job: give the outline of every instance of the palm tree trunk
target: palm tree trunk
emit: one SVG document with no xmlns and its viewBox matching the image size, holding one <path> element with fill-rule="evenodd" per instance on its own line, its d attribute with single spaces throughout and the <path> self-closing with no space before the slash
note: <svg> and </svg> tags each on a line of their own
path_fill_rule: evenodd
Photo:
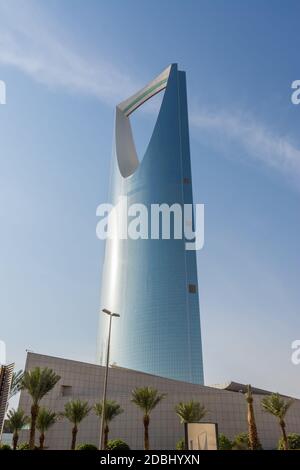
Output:
<svg viewBox="0 0 300 470">
<path fill-rule="evenodd" d="M 287 435 L 285 429 L 285 423 L 282 419 L 282 421 L 280 421 L 280 425 L 282 432 L 284 444 L 284 448 L 285 450 L 289 450 L 289 447 Z"/>
<path fill-rule="evenodd" d="M 39 441 L 40 443 L 40 449 L 43 449 L 44 448 L 45 434 L 42 432 L 40 435 Z"/>
<path fill-rule="evenodd" d="M 149 430 L 149 425 L 150 419 L 148 415 L 145 415 L 144 418 L 143 423 L 144 421 L 144 450 L 149 450 L 149 433 L 148 428 Z"/>
<path fill-rule="evenodd" d="M 13 435 L 13 450 L 16 450 L 17 449 L 18 439 L 19 438 L 18 433 L 16 430 Z"/>
<path fill-rule="evenodd" d="M 74 425 L 74 426 L 72 430 L 72 437 L 71 450 L 75 450 L 77 434 L 78 430 L 77 425 Z"/>
<path fill-rule="evenodd" d="M 260 448 L 261 448 L 260 442 L 259 442 L 256 424 L 254 414 L 253 406 L 252 402 L 248 402 L 248 425 L 249 439 L 250 449 L 252 450 L 256 450 Z"/>
<path fill-rule="evenodd" d="M 188 450 L 188 425 L 185 421 L 184 425 L 185 443 L 185 450 Z"/>
<path fill-rule="evenodd" d="M 107 447 L 108 441 L 109 428 L 107 424 L 104 429 L 104 449 L 108 448 Z"/>
<path fill-rule="evenodd" d="M 39 407 L 37 404 L 33 404 L 31 408 L 31 425 L 30 430 L 29 447 L 31 450 L 34 449 L 35 445 L 35 436 L 36 424 L 37 416 L 39 411 Z"/>
</svg>

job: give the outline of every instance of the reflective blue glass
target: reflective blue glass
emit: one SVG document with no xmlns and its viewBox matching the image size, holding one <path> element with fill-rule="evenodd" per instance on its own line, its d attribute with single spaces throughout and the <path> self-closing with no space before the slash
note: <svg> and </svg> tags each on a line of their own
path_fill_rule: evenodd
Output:
<svg viewBox="0 0 300 470">
<path fill-rule="evenodd" d="M 161 376 L 198 384 L 203 384 L 203 369 L 196 257 L 196 252 L 185 250 L 185 239 L 140 239 L 134 240 L 107 240 L 105 254 L 102 283 L 101 307 L 120 314 L 120 318 L 113 318 L 110 354 L 110 363 L 120 366 Z M 123 124 L 118 123 L 117 111 L 112 165 L 111 186 L 111 199 L 113 204 L 117 204 L 119 196 L 128 196 L 128 204 L 141 203 L 150 208 L 150 204 L 192 204 L 193 198 L 192 193 L 185 72 L 179 71 L 174 63 L 170 68 L 163 99 L 157 120 L 148 146 L 144 156 L 140 163 L 129 163 L 129 176 L 122 176 L 127 170 L 122 171 L 122 145 L 118 144 L 120 126 L 123 133 Z M 105 364 L 105 350 L 108 332 L 108 316 L 101 313 L 98 342 L 99 362 Z"/>
</svg>

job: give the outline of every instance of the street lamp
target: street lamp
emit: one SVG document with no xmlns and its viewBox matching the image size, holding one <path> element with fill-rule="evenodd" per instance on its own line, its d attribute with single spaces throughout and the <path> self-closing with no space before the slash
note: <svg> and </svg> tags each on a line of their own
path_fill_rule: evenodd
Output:
<svg viewBox="0 0 300 470">
<path fill-rule="evenodd" d="M 104 426 L 105 404 L 106 400 L 107 384 L 108 375 L 109 359 L 110 347 L 111 331 L 112 317 L 120 317 L 120 315 L 116 313 L 113 313 L 105 308 L 101 311 L 109 316 L 109 330 L 107 347 L 106 360 L 105 377 L 104 382 L 104 386 L 102 404 L 101 424 L 100 431 L 100 436 L 99 449 L 102 450 L 103 448 L 103 436 Z"/>
</svg>

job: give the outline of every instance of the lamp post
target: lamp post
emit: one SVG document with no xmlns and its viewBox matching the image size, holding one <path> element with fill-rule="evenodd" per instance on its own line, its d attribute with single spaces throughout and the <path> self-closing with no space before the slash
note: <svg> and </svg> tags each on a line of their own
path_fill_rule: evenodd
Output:
<svg viewBox="0 0 300 470">
<path fill-rule="evenodd" d="M 100 429 L 100 436 L 99 449 L 102 450 L 103 448 L 103 434 L 104 428 L 105 408 L 106 396 L 108 375 L 109 361 L 110 345 L 111 333 L 112 317 L 120 317 L 120 315 L 116 313 L 113 313 L 105 308 L 101 311 L 109 316 L 109 330 L 107 347 L 106 360 L 105 377 L 104 382 L 104 386 L 102 404 L 101 424 Z"/>
</svg>

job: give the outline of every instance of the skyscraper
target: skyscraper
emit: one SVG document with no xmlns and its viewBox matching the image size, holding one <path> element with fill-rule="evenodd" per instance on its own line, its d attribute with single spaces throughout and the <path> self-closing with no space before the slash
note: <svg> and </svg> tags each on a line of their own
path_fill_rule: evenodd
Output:
<svg viewBox="0 0 300 470">
<path fill-rule="evenodd" d="M 185 250 L 185 239 L 160 239 L 111 239 L 106 241 L 106 245 L 102 281 L 101 308 L 106 308 L 120 314 L 120 318 L 113 322 L 113 327 L 109 362 L 120 366 L 192 383 L 203 383 L 203 369 L 196 258 L 196 252 Z M 129 204 L 144 204 L 148 209 L 153 204 L 193 204 L 188 122 L 185 72 L 179 71 L 176 64 L 172 64 L 144 88 L 116 106 L 115 129 L 111 181 L 111 202 L 116 205 L 121 196 L 126 196 Z M 146 101 L 161 90 L 165 90 L 157 120 L 149 143 L 141 162 L 137 156 L 129 116 Z M 99 362 L 105 363 L 105 345 L 107 338 L 107 317 L 101 314 L 98 342 Z"/>
</svg>

